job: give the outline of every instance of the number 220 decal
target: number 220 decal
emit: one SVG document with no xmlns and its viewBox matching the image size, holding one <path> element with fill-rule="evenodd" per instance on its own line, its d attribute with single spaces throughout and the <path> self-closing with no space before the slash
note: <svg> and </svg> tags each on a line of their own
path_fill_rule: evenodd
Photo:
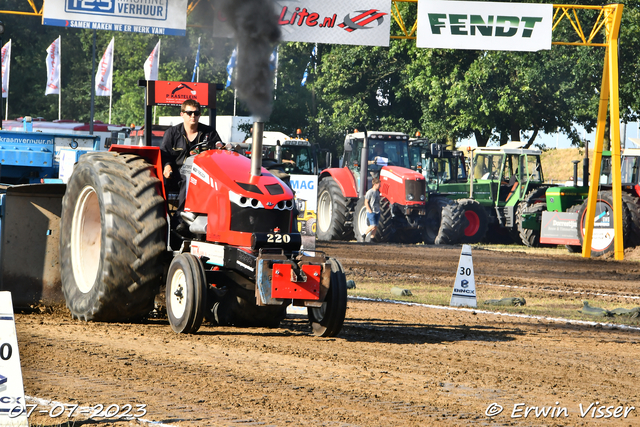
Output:
<svg viewBox="0 0 640 427">
<path fill-rule="evenodd" d="M 287 234 L 271 233 L 267 234 L 267 242 L 270 243 L 290 243 L 291 239 L 291 236 Z"/>
</svg>

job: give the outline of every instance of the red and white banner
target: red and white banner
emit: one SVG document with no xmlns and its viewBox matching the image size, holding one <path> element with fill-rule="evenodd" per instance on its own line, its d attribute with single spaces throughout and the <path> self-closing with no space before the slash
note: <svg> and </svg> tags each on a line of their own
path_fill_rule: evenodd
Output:
<svg viewBox="0 0 640 427">
<path fill-rule="evenodd" d="M 391 16 L 391 0 L 351 0 L 347 2 L 343 0 L 274 0 L 274 5 L 282 35 L 282 41 L 289 42 L 299 42 L 378 46 L 389 46 Z M 226 22 L 226 18 L 219 14 L 214 24 L 214 37 L 233 37 L 233 31 Z"/>
<path fill-rule="evenodd" d="M 60 94 L 60 47 L 61 37 L 59 36 L 47 49 L 46 68 L 47 66 L 47 81 L 45 95 L 54 94 Z"/>
<path fill-rule="evenodd" d="M 2 47 L 1 54 L 1 62 L 2 80 L 1 84 L 2 98 L 8 98 L 9 84 L 10 69 L 11 47 L 11 39 Z"/>
<path fill-rule="evenodd" d="M 95 93 L 96 96 L 111 96 L 112 94 L 113 61 L 114 49 L 114 38 L 112 38 L 103 55 L 98 68 L 95 79 L 96 84 Z"/>
<path fill-rule="evenodd" d="M 158 42 L 145 62 L 144 66 L 145 78 L 147 80 L 158 80 L 158 73 L 159 57 L 161 41 Z"/>
</svg>

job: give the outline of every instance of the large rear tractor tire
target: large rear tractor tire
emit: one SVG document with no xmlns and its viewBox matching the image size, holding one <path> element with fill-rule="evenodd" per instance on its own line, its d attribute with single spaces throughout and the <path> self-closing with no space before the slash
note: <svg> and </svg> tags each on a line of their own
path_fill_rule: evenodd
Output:
<svg viewBox="0 0 640 427">
<path fill-rule="evenodd" d="M 321 337 L 332 337 L 337 335 L 342 328 L 346 314 L 347 302 L 347 290 L 345 273 L 339 261 L 333 258 L 329 258 L 329 262 L 331 267 L 330 287 L 321 308 L 308 307 L 308 317 L 311 324 L 314 335 Z"/>
<path fill-rule="evenodd" d="M 460 242 L 464 229 L 468 226 L 468 222 L 461 207 L 455 202 L 444 197 L 431 197 L 426 207 L 426 213 L 424 221 L 423 240 L 426 244 L 455 244 Z"/>
<path fill-rule="evenodd" d="M 167 315 L 172 329 L 177 333 L 191 334 L 197 332 L 203 320 L 207 297 L 207 284 L 204 269 L 199 259 L 188 253 L 182 253 L 175 257 L 171 263 L 167 274 L 166 295 Z"/>
<path fill-rule="evenodd" d="M 317 238 L 322 241 L 339 240 L 349 240 L 353 235 L 353 229 L 345 224 L 349 218 L 348 201 L 342 192 L 339 186 L 332 177 L 326 177 L 320 181 L 318 188 L 317 219 Z"/>
<path fill-rule="evenodd" d="M 599 257 L 614 251 L 614 239 L 613 230 L 614 224 L 613 197 L 610 190 L 599 193 L 596 203 L 595 222 L 591 247 L 591 255 L 595 257 Z M 625 203 L 622 203 L 622 224 L 623 244 L 625 248 L 630 246 L 631 215 L 628 208 Z M 581 245 L 583 245 L 586 222 L 587 199 L 582 205 L 578 213 L 578 234 Z"/>
<path fill-rule="evenodd" d="M 154 297 L 158 293 L 163 270 L 162 256 L 166 249 L 165 235 L 167 225 L 160 181 L 154 175 L 152 166 L 139 156 L 104 152 L 84 154 L 78 162 L 70 179 L 62 202 L 60 252 L 62 289 L 69 309 L 73 317 L 86 321 L 125 321 L 143 317 L 153 309 Z"/>
<path fill-rule="evenodd" d="M 480 242 L 485 236 L 488 229 L 489 220 L 485 208 L 477 201 L 473 199 L 461 199 L 456 201 L 463 210 L 466 218 L 469 224 L 463 231 L 460 241 L 463 243 L 471 244 Z"/>
</svg>

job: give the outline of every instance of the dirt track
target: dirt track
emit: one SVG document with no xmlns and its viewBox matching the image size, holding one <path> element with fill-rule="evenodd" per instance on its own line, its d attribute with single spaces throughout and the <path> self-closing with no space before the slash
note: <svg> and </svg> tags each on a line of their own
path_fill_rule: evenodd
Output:
<svg viewBox="0 0 640 427">
<path fill-rule="evenodd" d="M 275 425 L 347 426 L 514 425 L 640 425 L 640 391 L 637 368 L 640 363 L 640 331 L 587 326 L 469 312 L 350 300 L 344 329 L 336 339 L 315 339 L 303 317 L 292 316 L 276 329 L 244 329 L 204 325 L 196 336 L 174 335 L 165 319 L 148 320 L 145 324 L 87 324 L 72 320 L 65 309 L 42 314 L 18 314 L 17 325 L 26 395 L 80 406 L 146 404 L 145 420 L 180 426 Z M 630 260 L 622 262 L 475 250 L 473 257 L 477 280 L 545 289 L 577 290 L 639 296 L 640 263 Z M 460 248 L 341 244 L 330 244 L 320 248 L 341 260 L 350 278 L 378 277 L 390 283 L 408 277 L 449 283 L 460 256 Z M 85 416 L 75 416 L 75 425 L 126 426 L 141 422 L 98 418 L 84 423 Z M 32 425 L 59 426 L 64 419 L 35 414 L 46 406 L 42 400 L 31 418 Z M 503 407 L 503 412 L 490 419 L 485 413 L 493 402 Z M 525 418 L 526 407 L 550 408 L 546 417 L 531 410 Z M 603 407 L 601 420 L 596 407 Z"/>
</svg>

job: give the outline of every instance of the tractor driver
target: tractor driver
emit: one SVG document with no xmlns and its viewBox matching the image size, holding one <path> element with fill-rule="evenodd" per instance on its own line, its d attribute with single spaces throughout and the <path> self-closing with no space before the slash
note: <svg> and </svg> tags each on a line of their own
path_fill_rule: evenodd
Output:
<svg viewBox="0 0 640 427">
<path fill-rule="evenodd" d="M 177 215 L 179 223 L 176 229 L 181 234 L 188 229 L 180 216 L 184 209 L 188 176 L 183 176 L 180 172 L 187 157 L 208 149 L 214 148 L 215 144 L 221 140 L 218 134 L 213 128 L 199 122 L 201 111 L 200 105 L 196 100 L 188 99 L 182 103 L 180 116 L 184 122 L 167 129 L 160 147 L 163 167 L 163 175 L 167 183 L 179 186 L 178 206 Z M 193 151 L 193 147 L 201 143 L 205 145 Z"/>
<path fill-rule="evenodd" d="M 368 163 L 371 164 L 382 164 L 379 162 L 384 162 L 383 166 L 387 164 L 389 158 L 388 154 L 384 151 L 384 147 L 382 143 L 377 143 L 374 147 L 374 152 L 370 156 Z"/>
</svg>

